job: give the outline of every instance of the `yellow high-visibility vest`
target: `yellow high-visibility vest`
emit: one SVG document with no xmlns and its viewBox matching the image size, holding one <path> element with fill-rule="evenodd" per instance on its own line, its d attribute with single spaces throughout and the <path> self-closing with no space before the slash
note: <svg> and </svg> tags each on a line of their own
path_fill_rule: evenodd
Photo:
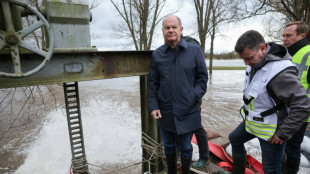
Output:
<svg viewBox="0 0 310 174">
<path fill-rule="evenodd" d="M 310 58 L 309 60 L 310 52 L 310 45 L 307 45 L 302 48 L 293 56 L 292 61 L 297 65 L 299 72 L 298 76 L 300 79 L 301 83 L 304 87 L 306 90 L 308 97 L 310 97 L 310 86 L 308 82 L 307 83 L 308 70 L 310 63 Z M 307 122 L 310 122 L 310 116 L 308 120 Z"/>
</svg>

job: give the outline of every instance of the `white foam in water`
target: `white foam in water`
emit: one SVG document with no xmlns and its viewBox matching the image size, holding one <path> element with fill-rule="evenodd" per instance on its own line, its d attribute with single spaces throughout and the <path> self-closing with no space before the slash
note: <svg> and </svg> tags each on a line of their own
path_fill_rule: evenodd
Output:
<svg viewBox="0 0 310 174">
<path fill-rule="evenodd" d="M 141 125 L 139 113 L 133 112 L 127 103 L 119 103 L 113 102 L 98 96 L 85 105 L 81 109 L 82 120 L 84 135 L 85 149 L 87 157 L 87 161 L 92 164 L 98 165 L 107 164 L 119 164 L 130 163 L 130 164 L 141 161 L 142 152 L 141 145 Z M 65 174 L 70 172 L 71 158 L 71 152 L 68 133 L 66 114 L 64 109 L 59 109 L 52 111 L 47 115 L 47 119 L 43 125 L 37 140 L 29 148 L 22 152 L 27 156 L 24 164 L 17 169 L 16 174 L 40 174 L 44 173 L 55 174 Z"/>
<path fill-rule="evenodd" d="M 36 174 L 43 173 L 68 173 L 70 165 L 70 155 L 71 157 L 70 151 L 68 131 L 66 123 L 65 110 L 61 109 L 58 109 L 53 111 L 48 114 L 36 141 L 27 149 L 25 149 L 22 153 L 26 154 L 27 158 L 25 159 L 25 163 L 17 169 L 16 174 L 28 173 L 32 173 Z"/>
</svg>

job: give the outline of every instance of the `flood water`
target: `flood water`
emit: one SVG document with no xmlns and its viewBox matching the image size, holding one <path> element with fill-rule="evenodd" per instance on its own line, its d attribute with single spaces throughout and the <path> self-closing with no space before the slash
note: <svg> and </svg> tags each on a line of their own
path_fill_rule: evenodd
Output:
<svg viewBox="0 0 310 174">
<path fill-rule="evenodd" d="M 90 169 L 91 173 L 104 173 L 112 169 L 127 166 L 141 161 L 142 150 L 141 147 L 141 127 L 140 108 L 139 77 L 129 77 L 83 82 L 79 82 L 79 88 L 85 147 L 87 157 L 87 161 L 91 164 Z M 28 114 L 20 115 L 21 119 L 17 119 L 19 123 L 28 122 L 19 127 L 11 128 L 9 133 L 0 141 L 0 173 L 35 174 L 65 174 L 70 172 L 71 154 L 62 86 L 58 85 L 50 85 L 48 89 L 42 86 L 41 93 L 36 90 L 36 99 L 29 104 L 34 111 L 29 111 Z M 204 127 L 212 129 L 223 127 L 230 124 L 240 122 L 241 118 L 239 114 L 239 110 L 242 104 L 242 85 L 244 70 L 217 70 L 213 71 L 212 82 L 209 82 L 207 92 L 203 99 L 202 106 L 202 123 Z M 14 104 L 7 106 L 12 93 L 7 92 L 10 89 L 0 90 L 0 112 L 1 119 L 0 123 L 0 135 L 8 128 L 7 124 L 13 122 L 12 115 L 18 115 L 19 108 L 23 107 L 23 94 L 30 92 L 23 88 L 18 88 L 15 94 Z M 125 170 L 123 173 L 141 173 L 140 165 Z M 5 96 L 10 96 L 4 101 Z M 40 100 L 44 95 L 44 101 Z"/>
</svg>

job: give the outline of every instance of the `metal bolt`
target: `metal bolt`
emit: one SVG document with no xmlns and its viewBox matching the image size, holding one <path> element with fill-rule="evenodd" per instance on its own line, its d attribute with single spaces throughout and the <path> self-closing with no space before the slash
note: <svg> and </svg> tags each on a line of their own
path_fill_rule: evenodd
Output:
<svg viewBox="0 0 310 174">
<path fill-rule="evenodd" d="M 7 36 L 6 34 L 5 41 L 10 45 L 16 45 L 18 43 L 18 39 L 16 35 L 12 34 L 8 34 Z"/>
</svg>

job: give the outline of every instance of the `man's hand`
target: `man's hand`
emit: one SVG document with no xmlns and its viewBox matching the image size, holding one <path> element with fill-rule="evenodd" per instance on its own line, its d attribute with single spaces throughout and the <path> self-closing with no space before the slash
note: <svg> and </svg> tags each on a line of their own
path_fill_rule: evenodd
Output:
<svg viewBox="0 0 310 174">
<path fill-rule="evenodd" d="M 154 119 L 158 119 L 162 117 L 160 111 L 161 110 L 153 110 L 151 113 L 151 114 Z"/>
<path fill-rule="evenodd" d="M 275 134 L 268 140 L 270 144 L 283 144 L 284 141 L 281 139 Z"/>
</svg>

